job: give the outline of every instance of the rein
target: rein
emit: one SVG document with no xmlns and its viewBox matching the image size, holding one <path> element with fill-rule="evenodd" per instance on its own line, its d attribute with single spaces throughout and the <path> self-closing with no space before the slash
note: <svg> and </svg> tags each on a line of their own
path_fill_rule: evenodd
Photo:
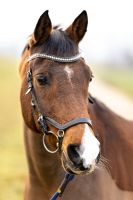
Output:
<svg viewBox="0 0 133 200">
<path fill-rule="evenodd" d="M 59 197 L 61 197 L 68 183 L 73 180 L 74 176 L 75 175 L 71 174 L 66 173 L 64 178 L 62 182 L 57 190 L 57 193 L 56 191 L 50 200 L 55 200 Z"/>
</svg>

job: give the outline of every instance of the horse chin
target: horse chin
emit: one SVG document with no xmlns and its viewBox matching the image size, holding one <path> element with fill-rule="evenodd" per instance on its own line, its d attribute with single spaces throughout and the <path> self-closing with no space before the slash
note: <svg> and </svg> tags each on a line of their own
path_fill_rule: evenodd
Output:
<svg viewBox="0 0 133 200">
<path fill-rule="evenodd" d="M 62 156 L 61 160 L 63 168 L 67 173 L 77 175 L 87 175 L 93 172 L 95 167 L 96 166 L 92 166 L 91 168 L 84 170 L 83 171 L 75 167 L 74 165 L 68 157 L 69 156 L 67 156 L 63 153 L 62 152 Z"/>
</svg>

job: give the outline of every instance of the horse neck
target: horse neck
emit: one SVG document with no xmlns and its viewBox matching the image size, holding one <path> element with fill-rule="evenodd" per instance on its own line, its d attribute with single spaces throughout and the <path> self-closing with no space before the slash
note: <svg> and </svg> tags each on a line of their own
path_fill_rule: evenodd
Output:
<svg viewBox="0 0 133 200">
<path fill-rule="evenodd" d="M 24 137 L 26 149 L 27 159 L 28 160 L 29 174 L 30 184 L 36 185 L 38 184 L 42 185 L 50 191 L 53 187 L 57 187 L 57 185 L 56 184 L 60 182 L 60 180 L 63 176 L 63 172 L 60 161 L 57 154 L 51 154 L 45 151 L 42 141 L 42 135 L 32 131 L 25 125 L 24 128 Z M 55 189 L 56 188 L 52 189 L 55 190 Z"/>
<path fill-rule="evenodd" d="M 95 99 L 94 105 L 93 103 L 91 106 L 91 115 L 95 131 L 100 140 L 103 145 L 102 151 L 104 155 L 107 154 L 107 148 L 112 146 L 113 144 L 113 152 L 117 147 L 117 151 L 122 148 L 123 145 L 127 146 L 128 150 L 130 148 L 131 144 L 133 141 L 133 135 L 132 137 L 133 129 L 133 121 L 129 121 L 123 118 L 112 111 L 99 101 Z M 110 147 L 109 152 L 111 149 Z"/>
<path fill-rule="evenodd" d="M 133 167 L 133 161 L 132 157 L 133 147 L 133 122 L 125 119 L 119 116 L 106 107 L 106 106 L 97 100 L 96 99 L 94 103 L 91 107 L 91 109 L 92 119 L 95 131 L 98 136 L 101 143 L 101 148 L 102 154 L 108 161 L 109 169 L 113 178 L 114 178 L 117 184 L 121 189 L 133 191 L 133 175 L 132 171 Z"/>
</svg>

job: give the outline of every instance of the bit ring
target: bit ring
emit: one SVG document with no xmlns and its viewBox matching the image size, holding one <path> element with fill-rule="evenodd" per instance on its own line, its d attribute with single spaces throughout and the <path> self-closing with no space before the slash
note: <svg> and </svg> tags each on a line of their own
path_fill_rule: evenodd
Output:
<svg viewBox="0 0 133 200">
<path fill-rule="evenodd" d="M 46 151 L 53 154 L 56 153 L 59 149 L 59 145 L 58 144 L 60 143 L 57 142 L 57 148 L 54 150 L 53 151 L 48 148 L 45 141 L 46 135 L 47 134 L 43 134 L 43 138 L 42 139 L 43 145 Z M 58 136 L 54 133 L 51 131 L 49 131 L 47 132 L 53 135 L 57 138 L 57 140 L 58 142 Z"/>
</svg>

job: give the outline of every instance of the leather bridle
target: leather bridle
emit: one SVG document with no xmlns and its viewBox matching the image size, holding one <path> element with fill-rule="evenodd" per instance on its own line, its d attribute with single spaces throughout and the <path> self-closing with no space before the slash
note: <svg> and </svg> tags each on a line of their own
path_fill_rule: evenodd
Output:
<svg viewBox="0 0 133 200">
<path fill-rule="evenodd" d="M 56 153 L 58 150 L 61 151 L 62 142 L 64 135 L 64 131 L 76 125 L 85 123 L 89 125 L 92 129 L 92 124 L 90 119 L 88 118 L 77 118 L 70 121 L 64 124 L 61 124 L 57 122 L 53 119 L 49 117 L 42 114 L 40 109 L 39 106 L 37 98 L 35 89 L 33 83 L 32 70 L 30 67 L 27 73 L 28 89 L 26 93 L 27 96 L 30 92 L 31 94 L 31 104 L 33 112 L 33 115 L 37 114 L 38 116 L 38 122 L 40 129 L 43 134 L 43 144 L 46 150 L 50 153 Z M 44 54 L 33 54 L 28 58 L 28 62 L 32 61 L 34 59 L 39 58 L 43 58 L 52 60 L 56 62 L 62 62 L 67 63 L 74 62 L 80 59 L 81 57 L 81 55 L 79 54 L 73 57 L 67 58 L 62 58 L 54 56 L 52 56 Z M 56 137 L 57 141 L 56 146 L 57 144 L 57 148 L 53 151 L 49 149 L 46 145 L 45 140 L 46 135 L 50 135 L 50 134 L 54 135 Z M 49 130 L 48 124 L 52 125 L 54 127 L 58 130 L 56 134 Z M 92 103 L 92 100 L 89 101 Z"/>
</svg>

